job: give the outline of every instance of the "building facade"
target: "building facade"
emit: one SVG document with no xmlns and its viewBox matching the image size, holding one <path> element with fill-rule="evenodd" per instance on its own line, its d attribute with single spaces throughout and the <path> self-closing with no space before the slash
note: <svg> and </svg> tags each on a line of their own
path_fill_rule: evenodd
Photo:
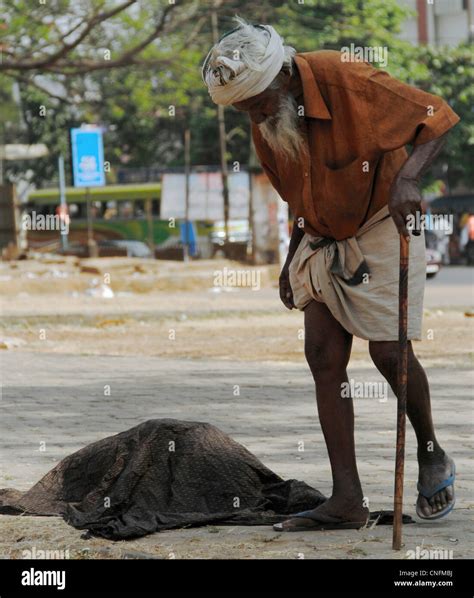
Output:
<svg viewBox="0 0 474 598">
<path fill-rule="evenodd" d="M 400 3 L 409 7 L 417 12 L 404 23 L 400 37 L 405 40 L 415 45 L 421 44 L 456 46 L 461 43 L 474 39 L 473 0 L 399 0 Z"/>
</svg>

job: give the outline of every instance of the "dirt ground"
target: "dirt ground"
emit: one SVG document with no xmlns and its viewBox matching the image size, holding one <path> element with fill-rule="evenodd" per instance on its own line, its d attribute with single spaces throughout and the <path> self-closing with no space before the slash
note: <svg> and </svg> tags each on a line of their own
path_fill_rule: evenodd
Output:
<svg viewBox="0 0 474 598">
<path fill-rule="evenodd" d="M 301 361 L 303 348 L 303 320 L 301 312 L 286 310 L 278 298 L 277 282 L 278 270 L 276 266 L 249 267 L 234 262 L 218 261 L 198 261 L 185 266 L 179 263 L 137 260 L 122 258 L 80 260 L 50 257 L 50 261 L 26 261 L 0 265 L 0 287 L 3 322 L 0 326 L 0 342 L 17 349 L 42 352 L 108 355 L 157 355 L 169 357 L 210 357 L 218 359 Z M 473 313 L 468 305 L 473 301 L 465 292 L 466 306 L 429 307 L 424 311 L 423 343 L 416 343 L 416 352 L 426 365 L 461 364 L 472 355 L 472 343 L 466 343 L 467 333 L 473 329 Z M 215 273 L 225 270 L 258 271 L 260 287 L 254 291 L 250 287 L 214 286 Z M 352 358 L 364 361 L 369 359 L 366 342 L 355 338 Z"/>
<path fill-rule="evenodd" d="M 48 258 L 0 264 L 1 323 L 0 328 L 0 357 L 3 371 L 2 404 L 5 411 L 0 486 L 26 489 L 65 455 L 96 439 L 124 430 L 152 416 L 210 421 L 241 442 L 281 476 L 301 479 L 330 494 L 330 471 L 315 410 L 313 385 L 303 359 L 303 314 L 286 310 L 278 300 L 276 267 L 253 268 L 227 261 L 204 261 L 187 264 L 123 259 L 84 260 Z M 441 437 L 456 450 L 455 458 L 461 470 L 457 508 L 446 521 L 406 526 L 405 550 L 394 554 L 390 548 L 391 528 L 382 526 L 357 532 L 277 534 L 269 528 L 213 526 L 165 532 L 127 543 L 81 539 L 81 533 L 55 518 L 0 517 L 0 553 L 7 558 L 22 558 L 24 550 L 65 550 L 73 558 L 407 558 L 407 550 L 419 547 L 452 551 L 454 558 L 473 557 L 472 540 L 465 529 L 466 519 L 473 519 L 472 480 L 468 473 L 472 442 L 472 412 L 469 401 L 472 395 L 472 299 L 464 286 L 449 285 L 449 293 L 428 281 L 422 340 L 414 349 L 428 370 Z M 392 395 L 385 408 L 362 399 L 356 403 L 356 426 L 360 468 L 375 501 L 373 508 L 391 508 L 395 403 Z M 366 341 L 355 340 L 350 367 L 354 377 L 378 376 L 370 362 Z M 91 380 L 103 381 L 121 379 L 121 394 L 99 408 Z M 409 484 L 406 512 L 414 516 L 416 473 L 413 435 L 410 429 L 407 471 Z M 260 273 L 247 279 L 255 287 L 216 284 L 216 274 L 234 270 Z M 31 449 L 28 439 L 48 431 L 54 445 L 46 460 Z M 239 403 L 223 398 L 222 389 L 236 377 L 249 392 Z M 303 455 L 294 452 L 295 438 L 309 433 L 311 449 Z M 288 387 L 297 378 L 299 395 L 288 402 Z M 87 426 L 79 425 L 80 417 L 86 417 Z M 126 404 L 132 391 L 135 404 Z M 91 409 L 98 417 L 87 421 Z"/>
</svg>

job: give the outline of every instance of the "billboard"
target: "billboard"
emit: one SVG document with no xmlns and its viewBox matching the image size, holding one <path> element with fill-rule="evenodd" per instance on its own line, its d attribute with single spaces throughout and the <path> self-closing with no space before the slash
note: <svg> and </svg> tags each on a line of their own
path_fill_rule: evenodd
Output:
<svg viewBox="0 0 474 598">
<path fill-rule="evenodd" d="M 284 262 L 288 249 L 288 205 L 279 196 L 264 173 L 252 175 L 252 193 L 253 199 L 252 222 L 255 233 L 255 249 L 258 263 Z M 223 211 L 222 178 L 220 172 L 209 172 L 205 173 L 191 173 L 190 178 L 189 221 L 214 221 L 219 230 L 223 230 L 224 215 Z M 245 172 L 229 173 L 230 231 L 248 232 L 249 204 L 249 174 Z M 163 220 L 173 218 L 177 220 L 185 220 L 185 174 L 168 173 L 163 175 L 161 206 L 160 216 Z"/>
<path fill-rule="evenodd" d="M 204 172 L 202 173 L 191 173 L 190 178 L 189 220 L 224 220 L 222 186 L 222 177 L 220 172 Z M 162 185 L 161 210 L 161 219 L 173 218 L 178 219 L 185 219 L 185 186 L 186 180 L 184 174 L 163 174 Z M 229 189 L 230 219 L 248 219 L 249 201 L 249 180 L 247 172 L 229 173 Z"/>
</svg>

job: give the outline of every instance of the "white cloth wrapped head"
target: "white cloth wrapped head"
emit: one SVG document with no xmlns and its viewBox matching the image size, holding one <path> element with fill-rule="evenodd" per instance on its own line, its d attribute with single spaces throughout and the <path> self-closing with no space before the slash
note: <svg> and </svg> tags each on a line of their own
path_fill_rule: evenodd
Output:
<svg viewBox="0 0 474 598">
<path fill-rule="evenodd" d="M 226 35 L 211 49 L 204 62 L 202 70 L 202 77 L 207 86 L 212 99 L 216 104 L 227 105 L 242 101 L 260 94 L 269 86 L 281 70 L 285 60 L 285 51 L 282 39 L 272 26 L 266 25 L 251 25 L 239 20 L 241 26 Z M 251 49 L 252 45 L 261 49 L 258 56 L 252 56 Z"/>
</svg>

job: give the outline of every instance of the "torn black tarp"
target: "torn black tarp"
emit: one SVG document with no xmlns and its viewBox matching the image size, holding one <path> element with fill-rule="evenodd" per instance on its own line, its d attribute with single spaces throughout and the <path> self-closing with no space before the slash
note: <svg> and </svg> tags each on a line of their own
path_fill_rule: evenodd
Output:
<svg viewBox="0 0 474 598">
<path fill-rule="evenodd" d="M 0 514 L 62 515 L 67 522 L 78 529 L 87 529 L 91 534 L 111 539 L 129 539 L 166 529 L 215 523 L 223 524 L 256 525 L 271 524 L 285 519 L 289 514 L 313 508 L 322 503 L 326 497 L 300 480 L 284 480 L 266 467 L 244 447 L 210 424 L 169 419 L 157 419 L 147 421 L 129 430 L 93 443 L 65 458 L 28 491 L 23 493 L 13 490 L 0 490 Z"/>
</svg>

